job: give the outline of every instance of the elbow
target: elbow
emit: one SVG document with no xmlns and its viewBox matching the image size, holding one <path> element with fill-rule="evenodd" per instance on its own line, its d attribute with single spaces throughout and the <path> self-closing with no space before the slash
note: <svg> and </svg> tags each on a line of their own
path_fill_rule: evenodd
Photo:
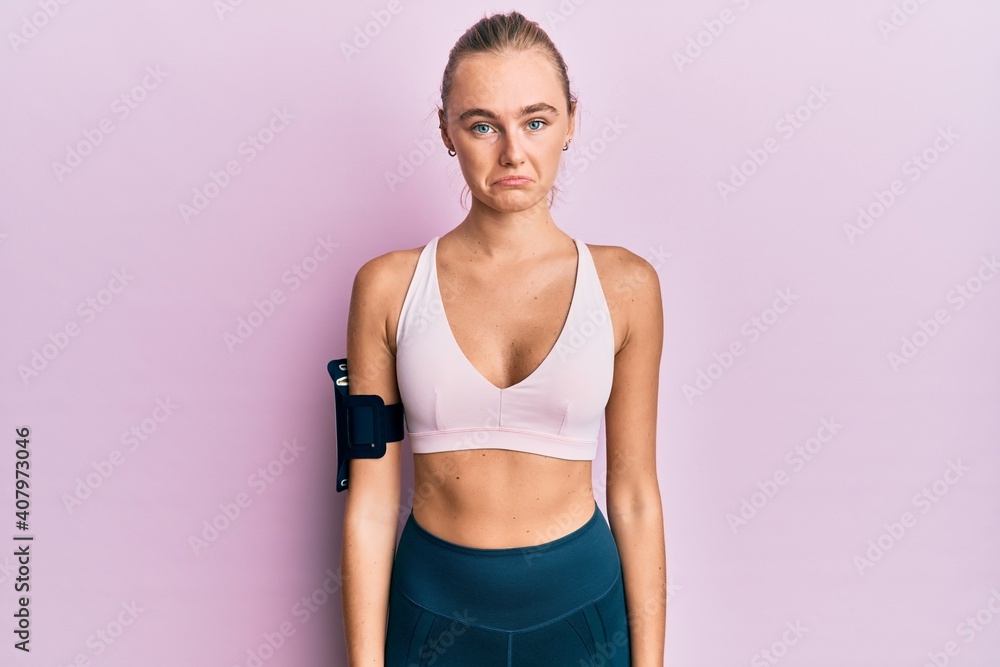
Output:
<svg viewBox="0 0 1000 667">
<path fill-rule="evenodd" d="M 609 521 L 613 515 L 616 521 L 645 523 L 649 522 L 662 523 L 662 503 L 659 487 L 655 476 L 646 479 L 629 481 L 620 480 L 618 485 L 608 487 L 607 496 L 607 502 Z"/>
</svg>

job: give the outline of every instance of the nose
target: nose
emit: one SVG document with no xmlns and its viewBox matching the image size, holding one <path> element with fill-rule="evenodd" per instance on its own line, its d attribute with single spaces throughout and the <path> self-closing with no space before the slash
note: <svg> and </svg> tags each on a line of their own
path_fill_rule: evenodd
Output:
<svg viewBox="0 0 1000 667">
<path fill-rule="evenodd" d="M 506 132 L 501 139 L 500 163 L 506 165 L 510 164 L 519 165 L 525 161 L 525 153 L 522 144 L 522 140 L 518 133 L 514 132 Z"/>
</svg>

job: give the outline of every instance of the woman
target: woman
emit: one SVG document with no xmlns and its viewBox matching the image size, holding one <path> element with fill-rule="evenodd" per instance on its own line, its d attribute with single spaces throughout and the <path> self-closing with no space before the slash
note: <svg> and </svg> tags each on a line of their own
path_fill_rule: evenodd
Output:
<svg viewBox="0 0 1000 667">
<path fill-rule="evenodd" d="M 383 459 L 351 459 L 342 559 L 344 619 L 350 665 L 498 667 L 604 665 L 662 667 L 665 623 L 665 552 L 655 454 L 658 373 L 662 344 L 662 306 L 657 275 L 647 261 L 618 246 L 589 246 L 556 228 L 546 202 L 574 130 L 575 109 L 563 59 L 539 26 L 514 12 L 482 19 L 452 49 L 442 83 L 441 136 L 450 154 L 456 156 L 473 197 L 469 213 L 457 227 L 419 248 L 389 252 L 364 264 L 354 280 L 348 323 L 349 393 L 380 395 L 386 404 L 402 401 L 414 459 L 415 493 L 398 547 L 395 540 L 400 504 L 400 443 L 390 443 Z M 592 467 L 602 413 L 606 420 L 608 519 L 594 502 Z"/>
</svg>

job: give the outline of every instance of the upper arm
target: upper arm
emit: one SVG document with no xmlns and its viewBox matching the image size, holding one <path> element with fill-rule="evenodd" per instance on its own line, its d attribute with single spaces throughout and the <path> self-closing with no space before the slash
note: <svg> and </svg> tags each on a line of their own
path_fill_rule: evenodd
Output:
<svg viewBox="0 0 1000 667">
<path fill-rule="evenodd" d="M 380 396 L 387 406 L 400 401 L 396 375 L 395 358 L 389 347 L 387 322 L 394 289 L 398 284 L 396 273 L 397 263 L 391 253 L 371 259 L 359 269 L 353 283 L 347 325 L 348 394 L 372 394 Z M 401 441 L 387 443 L 385 456 L 377 459 L 349 459 L 349 478 L 347 511 L 359 510 L 369 518 L 397 522 L 400 496 Z"/>
<path fill-rule="evenodd" d="M 616 308 L 624 317 L 619 318 L 626 326 L 625 340 L 615 357 L 612 389 L 605 412 L 607 455 L 607 500 L 609 513 L 630 514 L 652 500 L 660 502 L 656 466 L 656 430 L 659 376 L 663 337 L 663 309 L 658 274 L 649 262 L 625 249 L 618 249 L 612 293 Z"/>
</svg>

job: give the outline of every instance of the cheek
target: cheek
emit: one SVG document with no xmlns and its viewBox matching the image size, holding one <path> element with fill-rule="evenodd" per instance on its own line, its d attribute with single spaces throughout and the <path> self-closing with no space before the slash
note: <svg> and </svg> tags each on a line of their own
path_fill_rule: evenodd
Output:
<svg viewBox="0 0 1000 667">
<path fill-rule="evenodd" d="M 470 188 L 475 190 L 483 188 L 483 183 L 489 170 L 478 156 L 467 156 L 464 161 L 460 161 L 460 168 L 465 181 Z"/>
<path fill-rule="evenodd" d="M 475 180 L 481 177 L 485 177 L 486 173 L 491 171 L 492 159 L 490 152 L 482 147 L 476 147 L 466 152 L 464 160 L 460 162 L 463 173 L 470 179 Z"/>
</svg>

